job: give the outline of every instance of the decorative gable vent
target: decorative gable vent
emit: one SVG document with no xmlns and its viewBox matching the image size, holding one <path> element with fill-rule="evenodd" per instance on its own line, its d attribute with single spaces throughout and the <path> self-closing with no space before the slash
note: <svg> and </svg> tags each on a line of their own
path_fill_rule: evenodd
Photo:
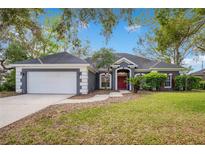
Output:
<svg viewBox="0 0 205 154">
<path fill-rule="evenodd" d="M 122 58 L 121 58 L 115 62 L 112 66 L 114 68 L 123 67 L 121 66 L 123 63 L 126 64 L 126 67 L 133 68 L 137 68 L 138 66 L 138 65 L 128 59 L 124 57 Z"/>
</svg>

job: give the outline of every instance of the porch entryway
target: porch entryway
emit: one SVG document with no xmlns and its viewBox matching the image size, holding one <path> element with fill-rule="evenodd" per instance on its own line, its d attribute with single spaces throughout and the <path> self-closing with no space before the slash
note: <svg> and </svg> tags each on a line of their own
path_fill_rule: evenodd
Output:
<svg viewBox="0 0 205 154">
<path fill-rule="evenodd" d="M 130 76 L 130 70 L 126 69 L 120 69 L 118 70 L 117 71 L 116 77 L 117 83 L 116 81 L 117 85 L 117 90 L 130 90 L 130 85 L 128 81 L 127 83 L 127 80 Z"/>
</svg>

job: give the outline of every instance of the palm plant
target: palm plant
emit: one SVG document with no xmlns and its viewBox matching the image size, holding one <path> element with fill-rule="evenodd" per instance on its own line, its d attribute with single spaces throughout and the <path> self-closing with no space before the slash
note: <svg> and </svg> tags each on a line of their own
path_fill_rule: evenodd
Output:
<svg viewBox="0 0 205 154">
<path fill-rule="evenodd" d="M 128 82 L 132 85 L 133 85 L 133 90 L 136 94 L 140 88 L 140 86 L 142 78 L 141 76 L 136 76 L 138 77 L 132 77 L 127 79 Z"/>
</svg>

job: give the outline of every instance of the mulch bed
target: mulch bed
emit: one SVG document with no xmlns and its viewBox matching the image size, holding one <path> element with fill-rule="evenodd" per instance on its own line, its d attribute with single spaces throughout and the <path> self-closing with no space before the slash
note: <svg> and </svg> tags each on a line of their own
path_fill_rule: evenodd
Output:
<svg viewBox="0 0 205 154">
<path fill-rule="evenodd" d="M 35 113 L 28 116 L 22 119 L 11 124 L 0 129 L 0 133 L 5 133 L 11 129 L 15 129 L 22 128 L 31 123 L 34 123 L 43 117 L 55 117 L 60 115 L 61 114 L 69 113 L 70 112 L 81 109 L 88 108 L 98 107 L 111 104 L 114 103 L 124 103 L 130 100 L 133 100 L 138 98 L 142 95 L 139 94 L 132 93 L 128 94 L 124 94 L 124 96 L 122 97 L 110 98 L 104 101 L 99 102 L 87 103 L 66 104 L 54 105 L 52 105 Z M 143 93 L 144 95 L 144 92 Z"/>
<path fill-rule="evenodd" d="M 0 92 L 0 98 L 5 97 L 14 96 L 19 95 L 15 92 Z"/>
</svg>

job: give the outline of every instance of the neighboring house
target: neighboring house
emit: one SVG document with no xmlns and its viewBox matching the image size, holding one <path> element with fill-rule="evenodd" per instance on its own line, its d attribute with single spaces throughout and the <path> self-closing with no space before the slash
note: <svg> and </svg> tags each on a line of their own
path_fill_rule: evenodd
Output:
<svg viewBox="0 0 205 154">
<path fill-rule="evenodd" d="M 63 94 L 85 94 L 96 89 L 101 89 L 105 88 L 105 70 L 101 69 L 97 70 L 94 63 L 92 61 L 90 57 L 85 60 L 81 59 L 66 52 L 63 52 L 55 54 L 36 59 L 28 60 L 16 63 L 11 65 L 16 68 L 16 93 L 40 93 Z M 154 71 L 162 72 L 169 74 L 164 86 L 164 90 L 173 90 L 173 78 L 177 75 L 179 75 L 179 72 L 182 68 L 174 64 L 168 64 L 163 62 L 159 62 L 126 53 L 116 53 L 116 61 L 110 66 L 111 68 L 109 83 L 108 88 L 115 90 L 132 90 L 132 85 L 126 82 L 125 82 L 127 78 L 145 74 Z"/>
<path fill-rule="evenodd" d="M 190 75 L 201 77 L 204 81 L 205 79 L 205 69 L 202 69 L 202 70 L 195 72 L 191 73 Z"/>
</svg>

